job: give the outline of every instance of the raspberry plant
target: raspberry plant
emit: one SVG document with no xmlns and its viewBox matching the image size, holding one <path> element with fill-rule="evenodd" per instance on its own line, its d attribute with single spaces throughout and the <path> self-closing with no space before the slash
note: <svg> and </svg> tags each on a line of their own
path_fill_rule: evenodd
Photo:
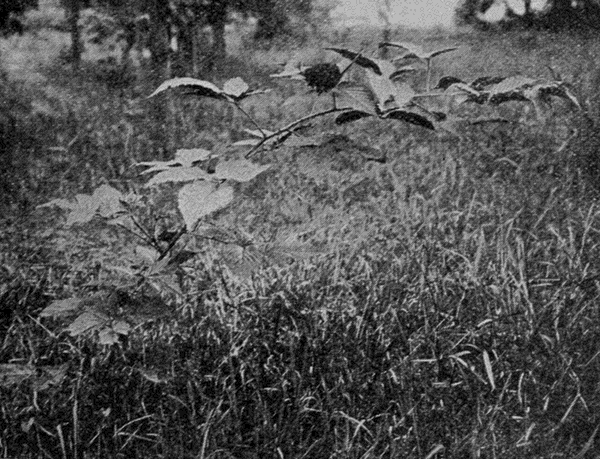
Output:
<svg viewBox="0 0 600 459">
<path fill-rule="evenodd" d="M 235 198 L 234 183 L 249 182 L 271 167 L 249 160 L 260 149 L 276 149 L 284 145 L 291 147 L 320 147 L 319 138 L 302 135 L 315 119 L 333 115 L 336 125 L 343 125 L 367 118 L 397 121 L 432 131 L 443 131 L 460 137 L 464 127 L 484 123 L 510 121 L 497 116 L 466 118 L 453 112 L 457 107 L 471 103 L 492 107 L 510 101 L 532 103 L 538 115 L 542 116 L 554 97 L 565 99 L 577 108 L 581 108 L 569 85 L 563 81 L 537 79 L 520 76 L 482 76 L 469 83 L 453 76 L 443 76 L 434 88 L 430 87 L 433 60 L 438 56 L 455 51 L 454 47 L 425 52 L 411 44 L 384 42 L 380 46 L 399 50 L 398 55 L 386 60 L 368 57 L 364 53 L 342 48 L 325 48 L 349 61 L 344 65 L 328 62 L 309 67 L 289 66 L 271 77 L 302 80 L 318 94 L 332 93 L 332 106 L 321 111 L 309 113 L 281 127 L 266 129 L 241 106 L 244 99 L 262 95 L 270 90 L 253 89 L 240 77 L 229 79 L 220 87 L 211 82 L 187 77 L 167 80 L 149 96 L 154 97 L 168 91 L 176 91 L 193 97 L 210 98 L 232 105 L 243 114 L 252 127 L 243 129 L 251 137 L 232 144 L 245 149 L 237 159 L 225 159 L 206 149 L 179 149 L 172 160 L 137 163 L 144 168 L 140 175 L 147 177 L 146 188 L 160 190 L 165 183 L 178 185 L 177 206 L 182 220 L 178 227 L 165 229 L 143 215 L 153 203 L 144 192 L 124 193 L 106 184 L 96 189 L 92 195 L 78 194 L 73 201 L 54 199 L 42 207 L 57 206 L 67 212 L 66 226 L 80 225 L 99 219 L 135 236 L 141 243 L 135 250 L 140 260 L 126 273 L 131 281 L 108 293 L 56 301 L 42 312 L 42 316 L 61 316 L 74 318 L 66 330 L 73 336 L 96 333 L 101 344 L 114 344 L 129 333 L 134 326 L 165 311 L 168 295 L 184 295 L 176 278 L 179 266 L 197 255 L 203 240 L 210 239 L 238 246 L 243 251 L 251 251 L 257 245 L 251 237 L 231 231 L 234 237 L 224 238 L 198 230 L 204 219 L 229 205 Z M 409 85 L 405 77 L 416 70 L 419 64 L 425 64 L 424 88 Z M 346 77 L 353 66 L 362 68 L 362 75 L 352 79 Z M 375 159 L 385 164 L 385 157 Z"/>
</svg>

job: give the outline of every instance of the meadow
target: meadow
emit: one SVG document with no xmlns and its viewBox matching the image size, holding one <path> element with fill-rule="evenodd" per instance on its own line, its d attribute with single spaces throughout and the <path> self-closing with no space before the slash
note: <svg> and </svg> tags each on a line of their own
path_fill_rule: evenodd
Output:
<svg viewBox="0 0 600 459">
<path fill-rule="evenodd" d="M 66 228 L 63 211 L 36 207 L 55 198 L 71 198 L 106 183 L 124 193 L 135 189 L 145 195 L 141 219 L 157 229 L 172 230 L 181 219 L 174 202 L 175 186 L 145 190 L 136 162 L 171 159 L 177 148 L 204 148 L 232 158 L 246 151 L 230 145 L 247 137 L 248 121 L 229 105 L 205 99 L 170 96 L 162 99 L 169 110 L 164 139 L 154 137 L 147 97 L 155 88 L 144 80 L 118 80 L 90 57 L 77 77 L 60 57 L 37 63 L 39 73 L 21 72 L 39 42 L 22 37 L 3 42 L 1 61 L 11 63 L 1 85 L 3 105 L 13 118 L 2 120 L 6 151 L 0 257 L 0 457 L 27 458 L 419 458 L 596 458 L 600 452 L 597 436 L 600 423 L 600 248 L 598 136 L 592 122 L 598 122 L 598 37 L 537 32 L 491 33 L 395 30 L 393 40 L 417 42 L 430 50 L 458 45 L 459 50 L 436 59 L 432 76 L 453 75 L 468 81 L 483 75 L 550 77 L 557 74 L 571 84 L 589 118 L 560 100 L 541 118 L 528 103 L 510 103 L 491 108 L 466 104 L 456 109 L 470 117 L 492 112 L 511 121 L 462 127 L 459 136 L 389 120 L 361 120 L 339 127 L 329 117 L 315 121 L 306 133 L 321 136 L 318 147 L 285 146 L 257 151 L 252 160 L 272 166 L 252 181 L 235 186 L 236 200 L 204 220 L 208 236 L 172 274 L 173 286 L 158 293 L 139 288 L 140 250 L 134 238 L 98 221 Z M 255 49 L 241 32 L 230 31 L 230 55 L 220 70 L 202 78 L 219 84 L 240 75 L 252 86 L 275 89 L 242 105 L 263 126 L 280 126 L 331 103 L 329 95 L 316 95 L 302 83 L 269 79 L 290 58 L 305 65 L 342 60 L 324 47 L 335 46 L 375 53 L 380 32 L 374 30 L 323 31 L 299 45 L 285 40 Z M 96 333 L 73 333 L 73 322 L 39 316 L 53 301 L 83 297 L 81 306 L 102 308 L 132 327 L 111 344 L 103 344 Z M 260 255 L 248 257 L 219 240 L 251 240 Z M 62 40 L 39 27 L 47 42 Z M 21 56 L 6 58 L 10 48 L 22 50 Z M 365 158 L 384 154 L 385 163 Z M 421 70 L 410 81 L 421 85 Z"/>
</svg>

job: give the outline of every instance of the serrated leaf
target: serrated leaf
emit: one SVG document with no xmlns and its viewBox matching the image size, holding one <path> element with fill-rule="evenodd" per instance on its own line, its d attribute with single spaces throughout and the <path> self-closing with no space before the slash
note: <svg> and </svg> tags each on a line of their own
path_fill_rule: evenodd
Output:
<svg viewBox="0 0 600 459">
<path fill-rule="evenodd" d="M 408 83 L 404 82 L 394 83 L 395 88 L 395 92 L 393 96 L 395 104 L 400 108 L 411 102 L 416 93 Z"/>
<path fill-rule="evenodd" d="M 168 80 L 161 84 L 149 97 L 153 97 L 169 89 L 183 89 L 195 95 L 219 99 L 224 99 L 227 97 L 222 93 L 224 92 L 211 82 L 188 77 L 181 78 L 176 78 Z"/>
<path fill-rule="evenodd" d="M 67 299 L 54 301 L 48 306 L 40 312 L 40 317 L 56 317 L 69 315 L 74 313 L 78 310 L 81 305 L 82 299 L 73 297 Z"/>
<path fill-rule="evenodd" d="M 249 88 L 248 84 L 240 77 L 236 77 L 226 81 L 223 86 L 223 92 L 230 96 L 234 98 L 238 98 L 248 92 Z"/>
<path fill-rule="evenodd" d="M 77 195 L 75 204 L 67 218 L 66 226 L 71 226 L 78 223 L 84 224 L 90 222 L 94 217 L 101 203 L 92 196 L 88 195 L 81 194 Z"/>
<path fill-rule="evenodd" d="M 77 317 L 65 330 L 72 336 L 78 336 L 84 333 L 101 327 L 108 323 L 110 319 L 103 314 L 92 312 L 85 312 Z"/>
<path fill-rule="evenodd" d="M 376 115 L 378 111 L 377 101 L 373 93 L 367 88 L 360 86 L 345 86 L 336 90 L 335 93 L 341 105 L 351 107 L 354 109 Z"/>
<path fill-rule="evenodd" d="M 114 332 L 118 334 L 125 335 L 129 334 L 131 330 L 131 325 L 128 323 L 124 321 L 117 321 L 112 324 L 112 330 L 114 330 Z"/>
<path fill-rule="evenodd" d="M 107 218 L 124 211 L 122 203 L 123 196 L 121 192 L 108 185 L 104 184 L 97 188 L 91 197 L 99 202 L 98 210 L 97 211 L 100 216 Z"/>
<path fill-rule="evenodd" d="M 144 263 L 149 264 L 154 263 L 160 255 L 156 249 L 139 245 L 137 245 L 134 250 L 135 255 L 141 259 Z"/>
<path fill-rule="evenodd" d="M 213 182 L 198 181 L 193 183 L 186 185 L 179 191 L 178 203 L 179 209 L 184 219 L 188 231 L 192 231 L 199 219 L 227 206 L 233 200 L 233 188 L 228 185 L 221 185 L 217 187 Z"/>
<path fill-rule="evenodd" d="M 219 179 L 236 181 L 241 182 L 247 182 L 253 179 L 261 173 L 270 168 L 270 165 L 260 165 L 245 159 L 240 160 L 235 160 L 219 163 L 216 169 L 215 174 Z"/>
<path fill-rule="evenodd" d="M 99 331 L 98 336 L 98 340 L 99 344 L 104 345 L 113 345 L 119 343 L 119 335 L 112 329 L 107 327 Z"/>
<path fill-rule="evenodd" d="M 368 74 L 367 80 L 371 89 L 377 100 L 379 110 L 383 111 L 389 103 L 393 102 L 396 91 L 396 85 L 388 78 L 372 74 Z"/>
<path fill-rule="evenodd" d="M 373 116 L 372 114 L 363 111 L 355 110 L 350 110 L 341 113 L 337 116 L 335 120 L 336 124 L 340 125 L 356 121 L 364 118 Z"/>
<path fill-rule="evenodd" d="M 199 167 L 174 167 L 160 172 L 147 182 L 145 186 L 148 187 L 170 182 L 182 182 L 200 180 L 210 180 L 212 176 Z"/>
</svg>

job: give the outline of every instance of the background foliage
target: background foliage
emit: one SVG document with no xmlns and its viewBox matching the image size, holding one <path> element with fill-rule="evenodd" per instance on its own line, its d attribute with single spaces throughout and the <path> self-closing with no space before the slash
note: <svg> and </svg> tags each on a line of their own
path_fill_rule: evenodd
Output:
<svg viewBox="0 0 600 459">
<path fill-rule="evenodd" d="M 64 17 L 31 11 L 24 23 L 66 50 L 35 71 L 18 71 L 26 63 L 5 51 L 8 46 L 29 56 L 49 53 L 27 34 L 3 41 L 2 60 L 8 73 L 3 81 L 2 133 L 10 194 L 3 207 L 0 259 L 0 450 L 3 456 L 28 457 L 547 457 L 584 458 L 598 455 L 598 233 L 597 38 L 565 33 L 420 34 L 393 30 L 392 42 L 417 41 L 424 49 L 417 53 L 460 47 L 434 59 L 430 84 L 436 86 L 441 76 L 453 76 L 471 84 L 481 75 L 552 80 L 560 74 L 581 103 L 582 111 L 559 99 L 539 113 L 530 102 L 509 101 L 494 107 L 468 103 L 454 109 L 470 119 L 493 116 L 511 121 L 456 128 L 459 135 L 370 116 L 340 126 L 326 116 L 298 133 L 303 142 L 255 152 L 254 164 L 271 166 L 250 181 L 231 184 L 238 199 L 203 220 L 197 229 L 198 241 L 173 264 L 158 259 L 156 249 L 166 250 L 181 224 L 177 183 L 145 188 L 141 170 L 198 157 L 206 171 L 219 168 L 197 148 L 217 154 L 229 164 L 263 137 L 242 112 L 226 101 L 162 94 L 153 99 L 152 64 L 132 51 L 129 66 L 120 68 L 121 48 L 104 48 L 84 29 L 80 71 L 71 70 Z M 314 65 L 350 63 L 331 48 L 361 51 L 370 59 L 377 59 L 379 31 L 321 31 L 317 41 L 295 46 L 284 41 L 258 49 L 248 43 L 256 29 L 241 24 L 228 32 L 228 57 L 201 79 L 232 95 L 240 88 L 229 79 L 242 76 L 252 89 L 275 88 L 271 92 L 242 100 L 239 105 L 262 126 L 282 127 L 304 115 L 331 107 L 332 94 L 311 92 L 304 82 L 268 78 L 272 74 Z M 115 189 L 130 207 L 155 248 L 143 250 L 138 236 L 119 234 L 117 224 L 80 226 L 76 222 L 111 208 Z M 425 93 L 426 63 L 416 64 L 404 81 Z M 74 213 L 36 207 L 53 199 L 79 210 Z M 346 76 L 356 83 L 364 70 L 354 64 Z"/>
</svg>

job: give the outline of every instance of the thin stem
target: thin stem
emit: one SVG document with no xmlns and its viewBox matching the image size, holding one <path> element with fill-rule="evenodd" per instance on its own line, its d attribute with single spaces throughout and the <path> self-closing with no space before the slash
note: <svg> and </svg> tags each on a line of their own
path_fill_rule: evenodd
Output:
<svg viewBox="0 0 600 459">
<path fill-rule="evenodd" d="M 264 131 L 256 121 L 242 108 L 240 104 L 236 102 L 232 102 L 239 111 L 247 117 L 250 121 L 260 132 L 264 137 L 266 135 Z"/>
<path fill-rule="evenodd" d="M 160 251 L 161 252 L 159 256 L 157 261 L 165 258 L 181 238 L 186 234 L 187 230 L 185 225 L 182 225 L 178 231 L 175 235 L 171 240 L 168 245 L 165 249 Z"/>
<path fill-rule="evenodd" d="M 428 92 L 430 89 L 431 69 L 431 59 L 427 59 L 426 61 L 427 65 L 426 82 L 426 91 Z"/>
<path fill-rule="evenodd" d="M 350 110 L 353 108 L 351 107 L 343 107 L 341 108 L 333 108 L 317 113 L 313 113 L 294 121 L 290 123 L 286 126 L 269 135 L 264 136 L 261 140 L 246 153 L 245 158 L 249 158 L 252 154 L 270 140 L 279 136 L 286 132 L 293 132 L 294 128 L 312 119 L 327 115 L 332 113 Z"/>
</svg>

